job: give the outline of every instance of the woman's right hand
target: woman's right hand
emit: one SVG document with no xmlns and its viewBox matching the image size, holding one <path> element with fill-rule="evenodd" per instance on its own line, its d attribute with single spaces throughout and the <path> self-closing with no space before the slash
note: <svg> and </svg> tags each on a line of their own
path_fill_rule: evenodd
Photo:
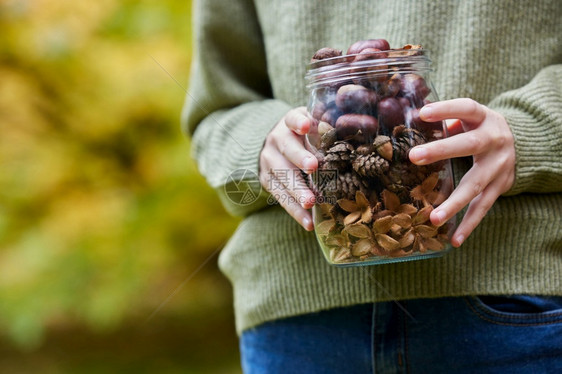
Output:
<svg viewBox="0 0 562 374">
<path fill-rule="evenodd" d="M 304 142 L 305 134 L 309 132 L 313 121 L 308 117 L 306 107 L 299 107 L 291 110 L 279 121 L 268 135 L 260 155 L 259 165 L 260 169 L 259 178 L 262 185 L 296 221 L 308 231 L 313 231 L 312 215 L 308 210 L 315 204 L 315 197 L 313 193 L 307 186 L 300 171 L 310 174 L 318 168 L 318 161 L 314 155 L 305 149 Z"/>
</svg>

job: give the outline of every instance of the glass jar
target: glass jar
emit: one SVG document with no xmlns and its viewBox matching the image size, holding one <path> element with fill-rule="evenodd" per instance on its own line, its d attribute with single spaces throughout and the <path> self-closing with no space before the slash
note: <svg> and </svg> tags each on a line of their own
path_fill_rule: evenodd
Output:
<svg viewBox="0 0 562 374">
<path fill-rule="evenodd" d="M 344 266 L 379 264 L 440 256 L 451 249 L 450 238 L 456 226 L 455 217 L 440 227 L 433 226 L 429 220 L 430 212 L 448 197 L 455 187 L 450 159 L 420 167 L 409 161 L 408 154 L 411 147 L 447 137 L 447 129 L 444 122 L 423 122 L 419 116 L 419 110 L 424 104 L 439 100 L 429 78 L 430 62 L 427 49 L 401 49 L 335 57 L 311 63 L 306 77 L 309 96 L 308 112 L 314 123 L 307 137 L 306 147 L 319 159 L 319 169 L 311 177 L 310 184 L 316 196 L 316 205 L 312 208 L 316 235 L 326 259 L 333 265 Z"/>
</svg>

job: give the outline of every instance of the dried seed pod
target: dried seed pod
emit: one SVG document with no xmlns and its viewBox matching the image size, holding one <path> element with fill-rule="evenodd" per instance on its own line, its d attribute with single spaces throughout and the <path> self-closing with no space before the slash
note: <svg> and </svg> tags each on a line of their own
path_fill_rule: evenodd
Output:
<svg viewBox="0 0 562 374">
<path fill-rule="evenodd" d="M 409 229 L 399 240 L 400 248 L 404 248 L 408 247 L 413 244 L 416 237 L 415 233 L 413 229 Z"/>
<path fill-rule="evenodd" d="M 342 235 L 337 234 L 335 235 L 330 235 L 325 241 L 327 245 L 332 246 L 342 247 L 347 245 L 347 239 Z"/>
<path fill-rule="evenodd" d="M 352 255 L 358 257 L 364 256 L 372 252 L 373 244 L 370 239 L 362 239 L 358 241 L 352 246 L 351 253 Z"/>
<path fill-rule="evenodd" d="M 346 226 L 344 229 L 348 234 L 354 236 L 354 237 L 363 239 L 372 237 L 371 236 L 371 231 L 368 227 L 363 224 L 359 223 L 360 224 L 354 224 Z"/>
<path fill-rule="evenodd" d="M 387 233 L 390 229 L 393 223 L 392 218 L 392 216 L 388 215 L 387 216 L 379 218 L 373 223 L 373 228 L 376 233 Z"/>
<path fill-rule="evenodd" d="M 320 223 L 316 225 L 315 230 L 319 235 L 328 235 L 330 231 L 334 228 L 335 224 L 335 220 L 333 219 L 327 219 L 329 220 L 325 220 Z"/>
<path fill-rule="evenodd" d="M 349 249 L 344 247 L 345 248 L 333 248 L 330 252 L 330 256 L 331 260 L 335 263 L 340 263 L 345 262 L 351 258 L 351 253 Z"/>
<path fill-rule="evenodd" d="M 400 248 L 400 246 L 399 242 L 388 235 L 384 234 L 377 234 L 376 233 L 375 238 L 377 242 L 381 247 L 387 251 L 390 251 L 395 250 Z"/>
<path fill-rule="evenodd" d="M 410 228 L 412 225 L 412 220 L 411 216 L 405 213 L 401 213 L 392 217 L 392 221 L 395 225 L 396 224 L 402 228 Z"/>
</svg>

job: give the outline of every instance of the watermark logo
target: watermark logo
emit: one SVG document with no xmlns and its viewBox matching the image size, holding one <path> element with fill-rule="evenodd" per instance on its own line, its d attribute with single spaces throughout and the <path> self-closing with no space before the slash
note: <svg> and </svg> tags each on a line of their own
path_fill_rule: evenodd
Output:
<svg viewBox="0 0 562 374">
<path fill-rule="evenodd" d="M 315 191 L 314 203 L 330 203 L 335 204 L 335 197 L 333 193 L 337 191 L 338 185 L 338 174 L 336 170 L 320 170 L 308 176 L 297 169 L 277 169 L 269 171 L 265 189 L 270 193 L 267 201 L 268 205 L 274 205 L 279 204 L 284 205 L 297 204 L 302 205 L 308 202 L 304 196 L 298 193 L 301 190 L 311 190 Z M 224 187 L 227 198 L 235 204 L 243 206 L 256 202 L 263 188 L 256 173 L 247 169 L 238 169 L 229 174 Z"/>
<path fill-rule="evenodd" d="M 228 175 L 224 188 L 226 195 L 230 201 L 238 205 L 242 205 L 243 206 L 252 204 L 257 200 L 261 192 L 262 188 L 258 178 L 258 175 L 252 171 L 247 169 L 237 169 Z"/>
</svg>

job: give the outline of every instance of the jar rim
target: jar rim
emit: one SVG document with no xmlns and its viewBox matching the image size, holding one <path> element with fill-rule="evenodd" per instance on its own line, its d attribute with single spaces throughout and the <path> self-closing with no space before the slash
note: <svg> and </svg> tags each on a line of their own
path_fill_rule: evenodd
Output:
<svg viewBox="0 0 562 374">
<path fill-rule="evenodd" d="M 347 80 L 361 77 L 366 75 L 377 76 L 395 73 L 422 73 L 431 71 L 429 53 L 428 49 L 393 49 L 385 51 L 378 51 L 365 54 L 366 53 L 351 54 L 333 57 L 311 62 L 308 65 L 308 70 L 305 76 L 308 90 L 309 89 L 319 85 L 332 84 L 342 80 Z M 366 57 L 356 62 L 357 56 Z"/>
</svg>

